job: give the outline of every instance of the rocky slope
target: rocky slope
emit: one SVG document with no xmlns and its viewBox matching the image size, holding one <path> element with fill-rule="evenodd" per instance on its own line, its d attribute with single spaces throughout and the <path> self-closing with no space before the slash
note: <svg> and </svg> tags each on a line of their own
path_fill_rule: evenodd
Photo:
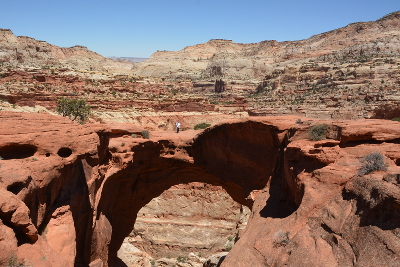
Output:
<svg viewBox="0 0 400 267">
<path fill-rule="evenodd" d="M 180 51 L 159 51 L 153 54 L 150 59 L 143 62 L 135 72 L 140 75 L 158 77 L 187 77 L 195 78 L 222 77 L 226 79 L 246 79 L 263 78 L 266 72 L 271 71 L 277 67 L 300 64 L 306 60 L 317 58 L 322 56 L 326 59 L 347 56 L 356 56 L 363 57 L 378 54 L 391 55 L 399 55 L 400 49 L 398 42 L 400 31 L 400 12 L 394 12 L 376 21 L 353 23 L 345 27 L 313 36 L 308 39 L 297 41 L 278 42 L 273 40 L 249 44 L 234 43 L 230 40 L 212 40 L 206 43 L 187 47 Z"/>
<path fill-rule="evenodd" d="M 10 29 L 0 29 L 0 64 L 9 67 L 16 67 L 53 68 L 65 68 L 87 70 L 89 71 L 120 72 L 124 73 L 129 72 L 135 67 L 135 63 L 115 61 L 104 57 L 87 49 L 86 47 L 77 45 L 70 48 L 61 48 L 43 41 L 36 40 L 30 37 L 22 36 L 15 36 Z"/>
<path fill-rule="evenodd" d="M 242 97 L 232 97 L 224 98 L 206 89 L 193 87 L 193 83 L 189 81 L 167 82 L 160 80 L 145 79 L 129 75 L 115 75 L 99 74 L 95 72 L 82 72 L 62 70 L 51 70 L 35 69 L 31 70 L 5 69 L 0 67 L 0 109 L 12 111 L 45 112 L 54 113 L 57 101 L 61 97 L 85 99 L 92 108 L 92 120 L 97 122 L 108 121 L 132 123 L 145 126 L 151 129 L 172 130 L 177 120 L 181 120 L 183 129 L 192 129 L 196 124 L 204 122 L 214 124 L 223 120 L 248 116 L 246 109 L 246 100 Z M 220 103 L 212 101 L 216 98 Z"/>
<path fill-rule="evenodd" d="M 201 132 L 187 131 L 177 134 L 170 132 L 151 132 L 151 139 L 142 139 L 140 128 L 124 125 L 80 125 L 62 117 L 40 114 L 8 112 L 2 111 L 0 115 L 0 171 L 0 232 L 0 264 L 7 263 L 13 255 L 34 266 L 116 266 L 123 263 L 117 253 L 126 237 L 130 235 L 141 208 L 172 186 L 195 182 L 222 186 L 235 202 L 251 208 L 251 215 L 246 229 L 223 262 L 223 266 L 400 266 L 399 183 L 400 168 L 399 123 L 379 120 L 333 121 L 321 121 L 297 117 L 264 117 L 238 120 L 220 124 Z M 359 159 L 373 152 L 379 152 L 383 157 L 382 170 L 360 174 L 363 163 Z M 310 141 L 309 131 L 311 126 L 327 123 L 326 140 Z"/>
<path fill-rule="evenodd" d="M 9 30 L 2 30 L 0 57 L 4 58 L 0 73 L 0 98 L 11 104 L 1 103 L 3 110 L 14 110 L 20 106 L 22 110 L 31 110 L 35 106 L 39 106 L 34 111 L 54 110 L 57 97 L 61 96 L 83 98 L 87 100 L 94 109 L 93 118 L 99 121 L 131 122 L 140 125 L 147 125 L 153 129 L 172 129 L 174 120 L 182 120 L 186 129 L 202 122 L 215 123 L 230 117 L 239 118 L 244 116 L 273 115 L 298 115 L 312 118 L 337 119 L 352 119 L 369 118 L 392 119 L 400 116 L 399 108 L 400 64 L 399 30 L 400 12 L 395 12 L 376 21 L 356 23 L 300 41 L 286 42 L 265 41 L 257 44 L 238 44 L 225 40 L 212 40 L 206 43 L 188 47 L 178 52 L 160 51 L 141 64 L 137 70 L 126 69 L 125 74 L 111 73 L 119 68 L 107 71 L 107 66 L 120 63 L 100 56 L 81 47 L 66 49 L 57 47 L 25 37 L 15 37 Z M 18 63 L 16 51 L 21 51 L 21 59 Z M 78 60 L 79 64 L 72 68 L 72 60 Z M 89 65 L 98 66 L 93 69 L 102 71 L 90 71 Z M 48 59 L 59 63 L 46 64 Z M 216 86 L 216 82 L 223 83 L 222 87 Z M 33 65 L 39 68 L 26 67 Z"/>
</svg>

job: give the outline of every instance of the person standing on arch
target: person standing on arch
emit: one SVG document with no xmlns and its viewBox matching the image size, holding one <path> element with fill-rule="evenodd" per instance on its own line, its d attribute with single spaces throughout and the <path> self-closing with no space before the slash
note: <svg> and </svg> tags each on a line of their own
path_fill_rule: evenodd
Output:
<svg viewBox="0 0 400 267">
<path fill-rule="evenodd" d="M 179 133 L 180 127 L 181 125 L 179 121 L 177 122 L 176 123 L 176 133 Z"/>
</svg>

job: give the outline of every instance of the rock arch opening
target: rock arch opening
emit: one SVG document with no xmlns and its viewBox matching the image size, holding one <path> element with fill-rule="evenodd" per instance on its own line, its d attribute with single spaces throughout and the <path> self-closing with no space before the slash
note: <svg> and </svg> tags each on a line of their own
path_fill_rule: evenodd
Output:
<svg viewBox="0 0 400 267">
<path fill-rule="evenodd" d="M 144 206 L 138 213 L 134 228 L 122 245 L 118 252 L 118 256 L 128 267 L 146 263 L 156 262 L 173 265 L 177 263 L 178 259 L 185 260 L 193 260 L 198 263 L 203 261 L 212 254 L 230 250 L 243 232 L 250 214 L 250 209 L 235 202 L 221 186 L 215 186 L 208 184 L 194 182 L 194 183 L 175 185 L 170 188 Z"/>
</svg>

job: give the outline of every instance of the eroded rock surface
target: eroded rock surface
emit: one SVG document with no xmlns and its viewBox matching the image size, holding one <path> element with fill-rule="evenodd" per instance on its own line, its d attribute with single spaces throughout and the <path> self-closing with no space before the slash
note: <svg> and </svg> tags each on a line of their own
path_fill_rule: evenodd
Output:
<svg viewBox="0 0 400 267">
<path fill-rule="evenodd" d="M 155 259 L 186 257 L 191 252 L 204 258 L 219 251 L 230 250 L 234 241 L 238 239 L 248 223 L 249 209 L 233 201 L 229 195 L 219 186 L 215 186 L 199 183 L 189 183 L 191 184 L 173 186 L 154 199 L 139 211 L 133 231 L 124 241 L 127 247 L 133 246 L 137 249 L 127 253 L 120 249 L 118 253 L 119 257 L 141 256 L 145 251 Z"/>
<path fill-rule="evenodd" d="M 268 40 L 257 43 L 246 44 L 236 43 L 230 40 L 215 39 L 205 43 L 187 47 L 179 51 L 159 51 L 155 53 L 147 60 L 141 63 L 136 73 L 143 76 L 164 77 L 185 77 L 189 76 L 196 79 L 225 77 L 227 79 L 234 79 L 241 80 L 259 78 L 263 78 L 267 72 L 272 72 L 281 66 L 295 65 L 302 62 L 306 59 L 312 59 L 320 57 L 333 61 L 345 57 L 350 58 L 354 57 L 367 58 L 378 53 L 389 55 L 393 52 L 391 56 L 398 55 L 399 24 L 400 12 L 394 12 L 376 21 L 353 23 L 341 28 L 315 35 L 305 40 L 278 42 L 274 40 Z"/>
<path fill-rule="evenodd" d="M 0 61 L 1 63 L 5 62 L 10 65 L 21 65 L 25 67 L 30 67 L 39 68 L 43 67 L 48 68 L 52 67 L 84 69 L 88 71 L 107 71 L 125 73 L 130 71 L 135 65 L 135 63 L 127 61 L 116 61 L 102 56 L 90 50 L 86 47 L 78 45 L 68 48 L 62 48 L 40 40 L 25 36 L 15 36 L 10 29 L 0 29 Z"/>
<path fill-rule="evenodd" d="M 0 260 L 3 265 L 12 255 L 38 266 L 116 266 L 123 262 L 116 256 L 124 240 L 132 231 L 140 209 L 171 186 L 195 182 L 221 186 L 238 203 L 252 209 L 247 228 L 221 264 L 225 266 L 399 266 L 400 219 L 399 215 L 400 135 L 398 122 L 380 120 L 332 121 L 321 121 L 295 117 L 264 117 L 237 120 L 219 124 L 204 131 L 185 131 L 179 134 L 164 132 L 151 132 L 151 139 L 133 138 L 137 128 L 129 126 L 119 132 L 116 125 L 79 125 L 59 116 L 8 112 L 1 111 L 0 116 L 0 157 L 1 219 Z M 361 164 L 359 159 L 372 152 L 379 152 L 383 155 L 387 169 L 370 173 L 362 176 L 358 175 Z M 311 141 L 308 131 L 313 125 L 325 123 L 329 126 L 324 140 Z"/>
</svg>

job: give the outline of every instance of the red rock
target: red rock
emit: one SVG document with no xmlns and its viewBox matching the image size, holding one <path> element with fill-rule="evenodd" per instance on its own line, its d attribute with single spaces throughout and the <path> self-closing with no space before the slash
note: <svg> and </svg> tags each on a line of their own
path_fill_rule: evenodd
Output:
<svg viewBox="0 0 400 267">
<path fill-rule="evenodd" d="M 132 126 L 80 125 L 62 117 L 39 114 L 1 112 L 0 142 L 1 168 L 0 217 L 3 221 L 0 230 L 11 242 L 0 238 L 1 260 L 5 260 L 16 250 L 18 257 L 43 266 L 71 266 L 75 265 L 114 266 L 118 263 L 117 252 L 124 239 L 131 231 L 140 208 L 171 186 L 191 182 L 199 182 L 220 185 L 238 202 L 252 208 L 251 218 L 245 231 L 223 262 L 221 266 L 337 266 L 357 264 L 361 266 L 398 266 L 400 252 L 398 248 L 400 194 L 399 190 L 400 134 L 397 122 L 373 120 L 359 121 L 314 121 L 303 118 L 304 124 L 296 124 L 298 117 L 262 117 L 224 122 L 203 131 L 165 132 L 150 132 L 150 139 L 134 138 L 129 134 L 139 130 Z M 361 165 L 359 158 L 377 150 L 384 156 L 388 169 L 361 176 L 357 176 Z M 307 134 L 312 124 L 327 123 L 330 127 L 325 140 L 313 142 Z"/>
</svg>

